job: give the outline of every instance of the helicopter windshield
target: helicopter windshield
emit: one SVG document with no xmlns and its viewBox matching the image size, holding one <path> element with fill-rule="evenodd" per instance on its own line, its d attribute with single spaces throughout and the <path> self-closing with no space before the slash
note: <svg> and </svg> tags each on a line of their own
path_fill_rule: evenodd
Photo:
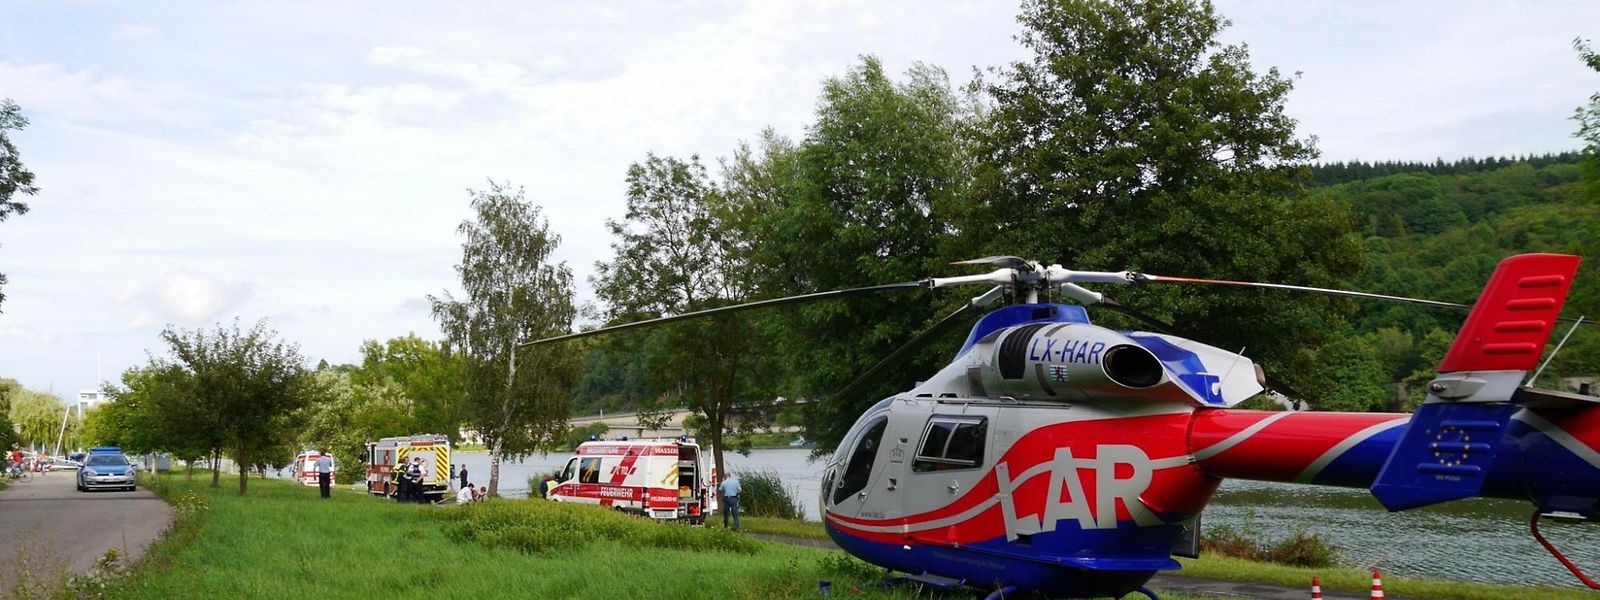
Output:
<svg viewBox="0 0 1600 600">
<path fill-rule="evenodd" d="M 859 438 L 851 454 L 846 468 L 835 492 L 833 502 L 837 504 L 867 486 L 878 447 L 887 424 L 887 416 L 880 416 L 870 422 L 865 433 Z"/>
</svg>

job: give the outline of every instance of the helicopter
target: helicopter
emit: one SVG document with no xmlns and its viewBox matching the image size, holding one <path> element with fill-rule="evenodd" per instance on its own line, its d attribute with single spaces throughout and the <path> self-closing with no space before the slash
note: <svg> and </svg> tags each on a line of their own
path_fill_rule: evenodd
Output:
<svg viewBox="0 0 1600 600">
<path fill-rule="evenodd" d="M 847 397 L 886 369 L 981 312 L 952 361 L 916 387 L 884 398 L 862 413 L 823 467 L 820 505 L 826 533 L 843 551 L 920 583 L 987 590 L 992 598 L 1029 593 L 1068 598 L 1156 595 L 1143 586 L 1158 572 L 1182 568 L 1173 557 L 1198 555 L 1198 517 L 1225 478 L 1369 489 L 1386 509 L 1400 511 L 1475 496 L 1531 501 L 1530 532 L 1542 545 L 1588 587 L 1600 588 L 1544 538 L 1537 528 L 1542 517 L 1574 522 L 1600 518 L 1600 398 L 1525 386 L 1558 322 L 1575 322 L 1560 316 L 1580 258 L 1555 254 L 1523 254 L 1502 260 L 1473 306 L 1325 288 L 1114 272 L 1077 271 L 1005 255 L 955 263 L 995 267 L 991 272 L 806 294 L 663 317 L 526 342 L 531 345 L 787 304 L 965 285 L 991 286 L 861 374 L 836 397 Z M 1233 407 L 1273 386 L 1261 367 L 1243 355 L 1172 334 L 1173 328 L 1084 285 L 1152 285 L 1169 283 L 1248 286 L 1469 309 L 1467 320 L 1440 363 L 1424 402 L 1413 414 L 1243 410 Z M 1101 307 L 1131 316 L 1158 331 L 1113 330 L 1092 323 L 1085 307 Z M 1063 296 L 1076 304 L 1040 301 Z"/>
</svg>

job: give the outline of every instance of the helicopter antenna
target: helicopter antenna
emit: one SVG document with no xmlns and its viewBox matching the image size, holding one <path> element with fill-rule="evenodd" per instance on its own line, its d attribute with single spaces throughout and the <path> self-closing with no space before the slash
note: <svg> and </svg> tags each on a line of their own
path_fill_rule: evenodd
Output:
<svg viewBox="0 0 1600 600">
<path fill-rule="evenodd" d="M 1531 389 L 1539 376 L 1559 352 L 1575 330 L 1583 323 L 1585 316 L 1580 316 L 1564 335 L 1550 354 L 1532 376 L 1524 387 Z"/>
</svg>

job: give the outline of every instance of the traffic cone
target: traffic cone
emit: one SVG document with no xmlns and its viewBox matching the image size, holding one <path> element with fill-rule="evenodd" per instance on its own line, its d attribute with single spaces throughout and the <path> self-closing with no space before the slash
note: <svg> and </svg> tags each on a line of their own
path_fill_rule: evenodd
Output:
<svg viewBox="0 0 1600 600">
<path fill-rule="evenodd" d="M 1371 591 L 1369 598 L 1372 599 L 1381 599 L 1385 597 L 1382 586 L 1381 577 L 1379 570 L 1375 569 L 1373 571 L 1373 579 Z"/>
<path fill-rule="evenodd" d="M 1323 596 L 1320 587 L 1320 581 L 1318 577 L 1314 576 L 1311 583 L 1311 600 L 1322 600 Z"/>
</svg>

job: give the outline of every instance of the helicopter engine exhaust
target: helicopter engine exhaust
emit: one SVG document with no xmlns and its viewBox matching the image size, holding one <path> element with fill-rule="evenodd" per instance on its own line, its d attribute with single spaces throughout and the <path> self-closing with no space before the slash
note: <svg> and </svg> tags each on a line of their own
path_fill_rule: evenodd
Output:
<svg viewBox="0 0 1600 600">
<path fill-rule="evenodd" d="M 1149 388 L 1160 383 L 1166 371 L 1151 352 L 1141 347 L 1129 344 L 1116 346 L 1106 349 L 1102 363 L 1106 376 L 1114 382 L 1130 388 L 1139 389 Z"/>
</svg>

